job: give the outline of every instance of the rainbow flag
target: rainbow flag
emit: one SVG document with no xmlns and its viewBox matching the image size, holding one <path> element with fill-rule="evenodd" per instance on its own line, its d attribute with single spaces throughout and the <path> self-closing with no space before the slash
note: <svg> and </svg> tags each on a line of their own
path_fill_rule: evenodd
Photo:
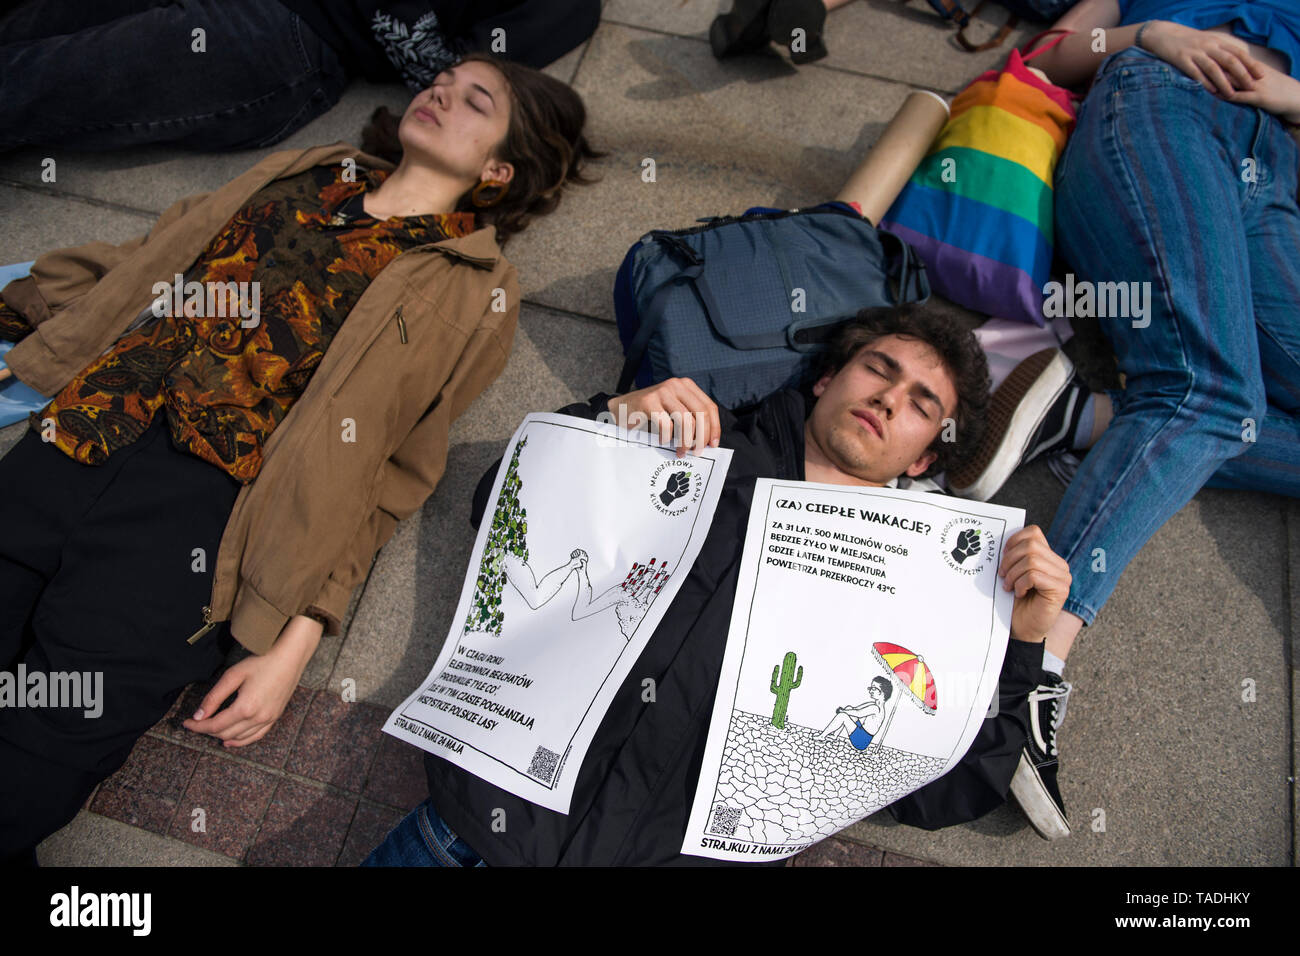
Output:
<svg viewBox="0 0 1300 956">
<path fill-rule="evenodd" d="M 1031 74 L 1016 50 L 1011 51 L 1005 70 L 991 70 L 981 75 L 953 100 L 949 119 L 880 225 L 911 244 L 926 266 L 931 288 L 945 298 L 983 313 L 1042 325 L 1043 287 L 1050 277 L 1053 245 L 1053 172 L 1076 118 L 1070 93 Z"/>
</svg>

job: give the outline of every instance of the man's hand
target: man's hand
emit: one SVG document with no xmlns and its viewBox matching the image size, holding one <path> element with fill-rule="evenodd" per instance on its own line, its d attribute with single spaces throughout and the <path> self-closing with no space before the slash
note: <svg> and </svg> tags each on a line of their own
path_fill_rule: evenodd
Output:
<svg viewBox="0 0 1300 956">
<path fill-rule="evenodd" d="M 610 399 L 609 408 L 611 413 L 630 430 L 644 428 L 658 432 L 662 443 L 676 442 L 677 453 L 680 457 L 687 450 L 700 451 L 710 446 L 718 446 L 721 430 L 717 405 L 689 378 L 673 378 L 652 386 Z M 619 406 L 624 406 L 626 411 L 620 415 Z"/>
<path fill-rule="evenodd" d="M 264 655 L 249 657 L 230 667 L 207 694 L 193 716 L 182 724 L 186 729 L 220 738 L 228 749 L 245 746 L 263 737 L 281 716 L 321 638 L 323 627 L 317 620 L 299 615 L 288 622 L 270 651 Z M 238 692 L 233 704 L 218 713 L 217 709 L 227 697 Z"/>
<path fill-rule="evenodd" d="M 1234 91 L 1250 91 L 1264 75 L 1265 65 L 1252 55 L 1244 42 L 1235 37 L 1214 31 L 1202 30 L 1163 20 L 1152 20 L 1141 38 L 1145 49 L 1181 70 L 1184 74 L 1201 83 L 1207 91 L 1230 98 Z"/>
<path fill-rule="evenodd" d="M 1014 590 L 1016 595 L 1011 624 L 1011 637 L 1022 641 L 1041 642 L 1059 614 L 1070 589 L 1072 579 L 1067 562 L 1051 550 L 1041 529 L 1031 524 L 1008 539 L 999 569 L 1006 590 Z"/>
</svg>

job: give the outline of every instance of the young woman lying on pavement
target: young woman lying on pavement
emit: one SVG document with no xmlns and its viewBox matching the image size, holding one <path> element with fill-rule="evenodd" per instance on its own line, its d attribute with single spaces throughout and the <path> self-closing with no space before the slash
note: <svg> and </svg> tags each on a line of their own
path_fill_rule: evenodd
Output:
<svg viewBox="0 0 1300 956">
<path fill-rule="evenodd" d="M 168 209 L 146 237 L 115 247 L 100 243 L 48 254 L 0 294 L 0 334 L 20 341 L 6 357 L 15 376 L 54 400 L 32 418 L 32 429 L 0 462 L 0 670 L 101 675 L 100 715 L 69 707 L 0 708 L 0 862 L 32 863 L 36 843 L 71 820 L 95 785 L 121 765 L 140 736 L 165 715 L 185 685 L 213 675 L 236 641 L 255 653 L 225 671 L 184 726 L 238 749 L 262 738 L 280 717 L 323 633 L 336 633 L 353 591 L 399 520 L 418 509 L 444 471 L 450 422 L 503 370 L 521 307 L 516 274 L 497 244 L 553 208 L 592 153 L 584 137 L 585 108 L 571 88 L 530 68 L 472 53 L 412 99 L 397 128 L 398 166 L 343 144 L 274 154 L 214 194 L 187 198 Z M 204 286 L 245 282 L 258 306 L 249 317 L 226 298 L 198 295 L 179 310 L 151 300 L 176 277 Z"/>
<path fill-rule="evenodd" d="M 1033 61 L 1058 85 L 1092 84 L 1056 173 L 1056 233 L 1060 251 L 1081 282 L 1150 283 L 1150 314 L 1140 322 L 1125 314 L 1098 317 L 1125 377 L 1124 390 L 1091 395 L 1063 354 L 1052 349 L 1024 360 L 992 399 L 989 435 L 971 465 L 948 477 L 961 494 L 989 499 L 1019 463 L 1058 451 L 1090 448 L 1055 515 L 1048 540 L 1069 562 L 1074 581 L 1064 611 L 1046 638 L 1047 661 L 1058 676 L 1080 628 L 1094 621 L 1125 568 L 1148 539 L 1204 485 L 1300 496 L 1300 215 L 1297 201 L 1300 125 L 1300 6 L 1290 0 L 1084 0 L 1055 25 L 1076 33 Z M 1065 818 L 1058 801 L 1040 800 L 1039 828 L 1060 829 Z M 1056 676 L 1052 702 L 1058 727 L 1069 685 Z M 1055 735 L 1044 726 L 1044 765 L 1055 766 Z M 1104 37 L 1105 53 L 1094 52 L 1094 33 Z M 1104 570 L 1095 570 L 1098 549 L 1105 554 Z"/>
</svg>

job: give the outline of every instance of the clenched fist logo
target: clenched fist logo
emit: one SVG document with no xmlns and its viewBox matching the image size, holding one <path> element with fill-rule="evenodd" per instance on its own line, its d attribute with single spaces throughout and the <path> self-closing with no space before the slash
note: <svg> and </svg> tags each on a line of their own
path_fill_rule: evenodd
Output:
<svg viewBox="0 0 1300 956">
<path fill-rule="evenodd" d="M 977 553 L 979 549 L 980 530 L 968 528 L 960 532 L 955 547 L 950 553 L 953 559 L 959 564 L 964 563 L 965 559 Z"/>
<path fill-rule="evenodd" d="M 665 490 L 660 493 L 659 497 L 664 506 L 670 506 L 672 502 L 686 494 L 689 487 L 689 472 L 679 471 L 672 474 L 669 479 Z"/>
</svg>

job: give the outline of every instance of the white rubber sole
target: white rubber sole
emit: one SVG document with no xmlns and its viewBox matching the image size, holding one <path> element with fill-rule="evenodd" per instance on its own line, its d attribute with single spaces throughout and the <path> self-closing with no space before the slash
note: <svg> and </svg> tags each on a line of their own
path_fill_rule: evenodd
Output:
<svg viewBox="0 0 1300 956">
<path fill-rule="evenodd" d="M 955 495 L 972 500 L 986 501 L 993 497 L 1020 464 L 1031 440 L 1044 415 L 1069 384 L 1074 372 L 1073 363 L 1059 349 L 1049 363 L 1030 386 L 1017 404 L 1002 438 L 989 464 L 970 487 L 951 489 Z"/>
<path fill-rule="evenodd" d="M 1021 807 L 1032 826 L 1039 835 L 1050 841 L 1070 836 L 1071 830 L 1068 821 L 1045 789 L 1037 771 L 1022 750 L 1020 762 L 1012 779 L 1011 792 Z"/>
</svg>

